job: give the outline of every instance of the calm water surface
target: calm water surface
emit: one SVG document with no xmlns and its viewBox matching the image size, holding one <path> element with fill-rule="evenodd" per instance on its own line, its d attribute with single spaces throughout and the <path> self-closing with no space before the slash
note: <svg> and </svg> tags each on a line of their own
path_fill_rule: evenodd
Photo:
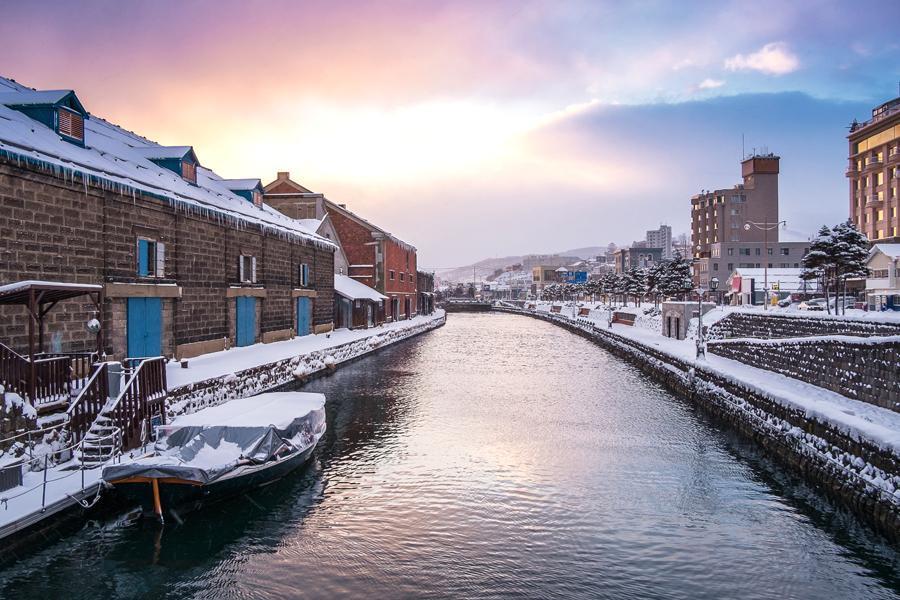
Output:
<svg viewBox="0 0 900 600">
<path fill-rule="evenodd" d="M 350 365 L 303 388 L 328 395 L 328 431 L 310 465 L 288 479 L 188 517 L 183 526 L 94 523 L 74 535 L 29 551 L 0 573 L 0 598 L 275 598 L 336 596 L 402 597 L 761 598 L 894 598 L 900 588 L 898 553 L 791 476 L 764 460 L 749 443 L 727 433 L 628 365 L 582 339 L 546 323 L 515 315 L 452 315 L 444 328 Z"/>
</svg>

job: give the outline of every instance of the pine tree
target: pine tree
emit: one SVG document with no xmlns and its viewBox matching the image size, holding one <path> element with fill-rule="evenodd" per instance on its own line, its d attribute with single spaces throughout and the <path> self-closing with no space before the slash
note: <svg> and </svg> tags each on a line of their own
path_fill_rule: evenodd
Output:
<svg viewBox="0 0 900 600">
<path fill-rule="evenodd" d="M 846 308 L 844 300 L 847 279 L 857 277 L 863 277 L 867 275 L 866 261 L 869 253 L 870 243 L 866 236 L 856 228 L 857 227 L 849 220 L 838 225 L 833 229 L 834 239 L 834 255 L 836 284 L 836 291 L 840 291 L 839 300 L 836 304 L 836 312 L 840 311 L 845 315 Z"/>
</svg>

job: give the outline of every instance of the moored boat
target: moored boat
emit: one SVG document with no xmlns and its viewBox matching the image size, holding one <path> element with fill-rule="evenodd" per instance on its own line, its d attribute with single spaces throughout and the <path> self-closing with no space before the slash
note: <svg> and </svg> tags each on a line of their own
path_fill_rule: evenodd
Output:
<svg viewBox="0 0 900 600">
<path fill-rule="evenodd" d="M 145 515 L 156 515 L 162 522 L 167 513 L 179 519 L 181 514 L 197 509 L 205 503 L 238 494 L 246 490 L 273 482 L 301 466 L 307 461 L 325 430 L 324 394 L 285 392 L 264 394 L 230 402 L 176 418 L 172 424 L 159 427 L 153 452 L 118 464 L 106 465 L 101 476 L 125 501 L 139 504 Z"/>
</svg>

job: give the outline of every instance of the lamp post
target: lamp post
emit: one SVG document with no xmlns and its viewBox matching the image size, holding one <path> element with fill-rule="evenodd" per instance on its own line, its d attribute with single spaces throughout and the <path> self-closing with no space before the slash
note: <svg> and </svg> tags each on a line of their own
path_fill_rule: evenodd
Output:
<svg viewBox="0 0 900 600">
<path fill-rule="evenodd" d="M 710 279 L 709 283 L 710 293 L 716 293 L 716 305 L 718 306 L 719 302 L 718 301 L 719 297 L 717 293 L 719 282 L 718 278 L 714 276 Z"/>
<path fill-rule="evenodd" d="M 775 230 L 780 226 L 786 226 L 786 221 L 783 220 L 775 223 L 771 223 L 767 221 L 760 223 L 758 222 L 746 221 L 744 225 L 744 231 L 750 231 L 751 227 L 764 231 L 764 246 L 765 250 L 764 265 L 764 291 L 765 297 L 764 306 L 764 310 L 767 310 L 769 301 L 769 294 L 767 274 L 768 272 L 768 257 L 769 253 L 768 236 L 768 231 Z"/>
<path fill-rule="evenodd" d="M 702 302 L 703 290 L 699 285 L 696 290 L 695 290 L 698 296 L 698 329 L 696 339 L 696 358 L 699 359 L 702 355 L 705 359 L 705 352 L 704 337 L 702 319 Z"/>
</svg>

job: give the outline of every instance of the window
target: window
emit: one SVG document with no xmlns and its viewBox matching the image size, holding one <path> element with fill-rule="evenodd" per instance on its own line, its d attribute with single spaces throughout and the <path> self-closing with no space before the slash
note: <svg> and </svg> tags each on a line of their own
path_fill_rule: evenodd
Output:
<svg viewBox="0 0 900 600">
<path fill-rule="evenodd" d="M 750 249 L 748 248 L 740 248 L 739 251 L 739 255 L 744 256 L 750 256 Z"/>
<path fill-rule="evenodd" d="M 773 256 L 773 248 L 769 247 L 768 249 L 767 247 L 767 254 L 771 256 L 772 254 Z"/>
<path fill-rule="evenodd" d="M 183 179 L 192 183 L 196 184 L 197 179 L 196 174 L 196 165 L 183 159 L 182 164 L 182 175 Z"/>
<path fill-rule="evenodd" d="M 389 279 L 393 281 L 395 278 L 395 271 L 391 270 L 389 272 Z"/>
<path fill-rule="evenodd" d="M 789 256 L 790 254 L 790 249 L 788 248 L 782 248 L 780 249 L 782 257 L 783 256 Z"/>
<path fill-rule="evenodd" d="M 263 194 L 257 190 L 253 190 L 251 195 L 253 204 L 258 207 L 261 207 L 263 202 Z"/>
<path fill-rule="evenodd" d="M 164 243 L 147 238 L 138 238 L 137 243 L 137 273 L 139 277 L 164 277 L 165 247 Z"/>
<path fill-rule="evenodd" d="M 82 115 L 63 107 L 57 108 L 58 130 L 60 134 L 72 139 L 83 142 L 84 138 L 84 123 Z"/>
<path fill-rule="evenodd" d="M 241 255 L 239 261 L 239 279 L 241 283 L 256 283 L 257 279 L 256 274 L 256 257 L 247 255 Z"/>
<path fill-rule="evenodd" d="M 883 221 L 884 219 L 884 213 L 883 209 L 879 209 L 877 212 L 877 220 L 879 221 Z"/>
<path fill-rule="evenodd" d="M 872 275 L 870 276 L 875 279 L 888 279 L 888 269 L 876 269 L 871 271 Z"/>
<path fill-rule="evenodd" d="M 734 268 L 734 264 L 732 263 L 728 263 L 727 268 L 727 269 L 729 272 L 733 272 Z"/>
<path fill-rule="evenodd" d="M 727 250 L 727 255 L 729 256 L 733 256 L 733 252 L 734 248 L 730 247 Z"/>
<path fill-rule="evenodd" d="M 405 276 L 403 272 L 401 272 L 400 275 L 400 280 L 401 282 L 405 281 Z"/>
<path fill-rule="evenodd" d="M 305 287 L 309 286 L 309 264 L 303 263 L 299 265 L 298 272 L 298 282 L 300 287 Z"/>
<path fill-rule="evenodd" d="M 713 263 L 713 269 L 714 271 L 718 271 L 719 269 L 719 264 L 717 263 Z"/>
<path fill-rule="evenodd" d="M 755 254 L 756 256 L 760 256 L 761 254 L 761 249 L 759 248 L 755 248 Z"/>
</svg>

